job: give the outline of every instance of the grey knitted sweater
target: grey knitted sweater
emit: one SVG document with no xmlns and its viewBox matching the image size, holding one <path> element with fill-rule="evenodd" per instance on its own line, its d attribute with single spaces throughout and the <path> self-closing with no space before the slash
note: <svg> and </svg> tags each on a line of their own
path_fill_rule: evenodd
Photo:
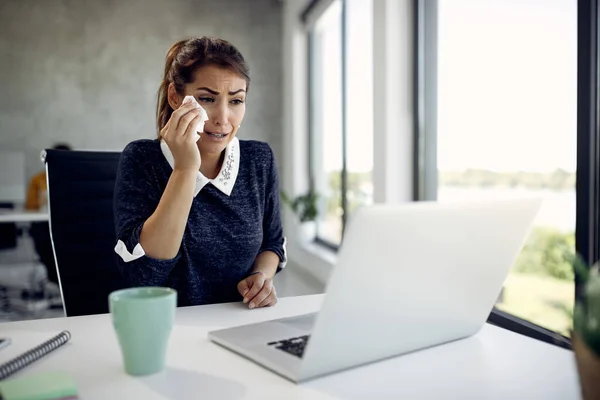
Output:
<svg viewBox="0 0 600 400">
<path fill-rule="evenodd" d="M 130 286 L 166 286 L 178 290 L 178 305 L 183 306 L 238 301 L 242 299 L 237 290 L 237 284 L 248 275 L 258 254 L 269 249 L 279 256 L 281 262 L 278 272 L 286 263 L 285 247 L 280 212 L 278 171 L 272 150 L 265 142 L 233 139 L 228 147 L 222 171 L 214 181 L 210 182 L 199 174 L 194 198 L 180 249 L 176 257 L 170 260 L 157 260 L 146 255 L 139 244 L 139 237 L 144 222 L 155 210 L 172 172 L 170 154 L 158 140 L 140 140 L 129 143 L 122 153 L 117 175 L 114 199 L 114 214 L 117 239 L 116 258 L 122 274 Z M 130 257 L 122 257 L 123 252 L 128 253 Z M 240 147 L 235 151 L 234 144 Z"/>
</svg>

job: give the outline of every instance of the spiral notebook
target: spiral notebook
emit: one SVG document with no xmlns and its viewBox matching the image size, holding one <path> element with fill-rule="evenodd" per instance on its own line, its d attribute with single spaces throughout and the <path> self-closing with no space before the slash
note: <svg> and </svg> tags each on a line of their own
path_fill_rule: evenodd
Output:
<svg viewBox="0 0 600 400">
<path fill-rule="evenodd" d="M 57 349 L 65 344 L 70 340 L 71 336 L 70 331 L 64 331 L 35 347 L 15 357 L 0 365 L 0 380 L 3 380 L 26 367 L 36 361 Z"/>
</svg>

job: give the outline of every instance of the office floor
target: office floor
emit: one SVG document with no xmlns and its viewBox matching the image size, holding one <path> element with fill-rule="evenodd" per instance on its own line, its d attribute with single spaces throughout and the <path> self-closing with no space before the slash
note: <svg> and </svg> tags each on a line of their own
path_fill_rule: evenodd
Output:
<svg viewBox="0 0 600 400">
<path fill-rule="evenodd" d="M 8 250 L 0 250 L 0 322 L 60 317 L 65 316 L 59 301 L 52 301 L 47 298 L 39 298 L 40 282 L 44 282 L 46 274 L 45 269 L 37 260 L 31 239 L 27 236 L 22 236 L 19 240 L 17 248 Z M 276 276 L 274 282 L 279 297 L 287 297 L 323 293 L 324 289 L 323 285 L 290 262 L 285 269 Z"/>
</svg>

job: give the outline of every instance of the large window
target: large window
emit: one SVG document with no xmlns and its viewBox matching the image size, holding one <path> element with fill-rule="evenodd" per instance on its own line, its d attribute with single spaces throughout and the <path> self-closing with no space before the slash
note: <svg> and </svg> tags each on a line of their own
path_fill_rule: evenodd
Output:
<svg viewBox="0 0 600 400">
<path fill-rule="evenodd" d="M 335 0 L 326 7 L 309 30 L 310 112 L 310 173 L 313 189 L 320 197 L 317 239 L 335 249 L 341 242 L 347 217 L 359 206 L 373 202 L 372 174 L 373 163 L 372 84 L 372 1 L 362 0 Z"/>
<path fill-rule="evenodd" d="M 571 0 L 545 0 L 533 1 L 511 0 L 439 0 L 438 22 L 438 200 L 443 201 L 527 196 L 543 197 L 544 203 L 528 241 L 511 271 L 497 305 L 500 309 L 566 335 L 571 327 L 569 315 L 565 310 L 573 308 L 574 298 L 574 278 L 570 260 L 574 254 L 575 208 L 577 69 L 577 4 Z"/>
<path fill-rule="evenodd" d="M 542 197 L 544 202 L 530 236 L 509 275 L 497 303 L 497 309 L 551 331 L 568 336 L 575 293 L 575 279 L 571 264 L 576 251 L 576 218 L 590 218 L 589 213 L 577 210 L 577 197 L 585 193 L 575 187 L 582 165 L 588 172 L 598 160 L 578 160 L 578 107 L 590 105 L 578 103 L 578 3 L 572 0 L 427 0 L 416 2 L 424 16 L 419 42 L 422 57 L 419 70 L 422 85 L 419 95 L 424 106 L 421 134 L 424 172 L 420 174 L 421 199 L 436 199 L 441 202 L 499 198 Z"/>
</svg>

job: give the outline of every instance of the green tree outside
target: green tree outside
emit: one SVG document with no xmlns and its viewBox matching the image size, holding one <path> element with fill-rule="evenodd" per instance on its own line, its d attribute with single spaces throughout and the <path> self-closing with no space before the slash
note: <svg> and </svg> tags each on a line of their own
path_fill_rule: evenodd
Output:
<svg viewBox="0 0 600 400">
<path fill-rule="evenodd" d="M 574 277 L 571 265 L 571 261 L 575 254 L 574 232 L 562 232 L 551 227 L 543 227 L 539 226 L 533 228 L 529 238 L 513 267 L 516 272 L 547 276 L 567 281 L 573 281 Z M 575 174 L 559 169 L 551 173 L 537 173 L 527 172 L 499 173 L 491 171 L 471 169 L 464 172 L 440 172 L 440 185 L 464 187 L 521 187 L 529 189 L 546 189 L 555 191 L 570 190 L 575 186 Z M 348 189 L 347 194 L 348 210 L 351 214 L 357 207 L 368 201 L 369 194 L 364 191 L 365 183 L 372 182 L 371 172 L 361 173 L 348 172 Z M 341 203 L 341 172 L 337 171 L 329 174 L 329 196 L 326 200 L 326 211 L 328 215 L 341 216 L 342 212 Z"/>
</svg>

